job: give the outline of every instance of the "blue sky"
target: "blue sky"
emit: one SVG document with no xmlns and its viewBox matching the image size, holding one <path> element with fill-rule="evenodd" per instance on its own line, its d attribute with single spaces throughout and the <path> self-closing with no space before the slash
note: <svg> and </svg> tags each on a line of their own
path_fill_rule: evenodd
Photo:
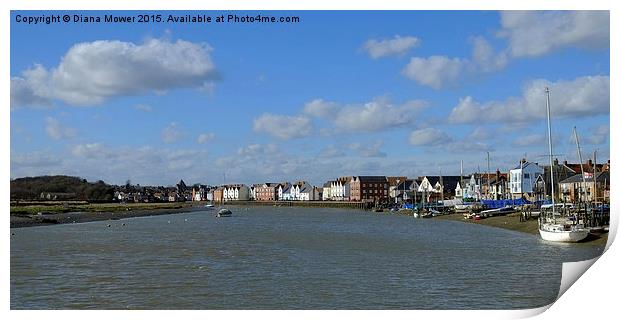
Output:
<svg viewBox="0 0 620 320">
<path fill-rule="evenodd" d="M 609 16 L 607 12 L 385 11 L 379 12 L 339 11 L 261 11 L 264 16 L 300 16 L 301 22 L 288 24 L 68 24 L 32 25 L 16 22 L 17 15 L 37 16 L 53 12 L 11 12 L 11 178 L 48 174 L 67 174 L 114 183 L 171 184 L 183 178 L 186 182 L 216 184 L 227 182 L 253 183 L 302 179 L 318 184 L 341 175 L 418 175 L 458 174 L 463 159 L 466 173 L 486 169 L 486 150 L 491 153 L 491 169 L 509 170 L 526 154 L 529 160 L 547 163 L 544 86 L 550 86 L 555 150 L 558 159 L 577 163 L 576 147 L 571 139 L 572 127 L 577 126 L 585 159 L 597 149 L 599 161 L 609 159 Z M 102 16 L 110 13 L 136 15 L 132 12 L 58 12 L 52 14 L 84 14 Z M 183 15 L 185 11 L 151 13 Z M 200 12 L 214 16 L 223 12 Z M 240 16 L 259 12 L 236 12 Z"/>
</svg>

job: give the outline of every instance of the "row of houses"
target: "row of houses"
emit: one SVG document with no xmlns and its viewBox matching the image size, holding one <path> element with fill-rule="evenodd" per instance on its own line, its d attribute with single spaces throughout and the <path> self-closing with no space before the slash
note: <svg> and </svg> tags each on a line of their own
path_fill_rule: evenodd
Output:
<svg viewBox="0 0 620 320">
<path fill-rule="evenodd" d="M 175 187 L 142 188 L 129 193 L 127 188 L 115 191 L 115 199 L 122 202 L 201 201 L 222 202 L 241 201 L 348 201 L 381 203 L 394 202 L 433 202 L 446 199 L 461 199 L 467 201 L 516 199 L 524 198 L 530 201 L 542 200 L 550 198 L 552 188 L 557 199 L 567 202 L 588 201 L 604 201 L 609 198 L 610 171 L 610 162 L 594 165 L 591 160 L 583 164 L 561 163 L 556 160 L 553 165 L 554 185 L 551 189 L 551 166 L 542 165 L 522 159 L 517 166 L 507 172 L 496 172 L 474 173 L 468 175 L 422 176 L 411 178 L 404 176 L 344 176 L 327 181 L 320 186 L 314 186 L 307 181 L 287 182 L 271 182 L 250 185 L 240 184 L 231 184 L 219 186 L 212 186 L 197 184 L 188 187 L 182 179 Z"/>
</svg>

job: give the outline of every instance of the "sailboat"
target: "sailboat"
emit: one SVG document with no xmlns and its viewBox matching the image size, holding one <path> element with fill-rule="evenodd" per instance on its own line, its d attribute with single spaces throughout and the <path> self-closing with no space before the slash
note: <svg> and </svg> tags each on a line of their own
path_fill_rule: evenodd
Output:
<svg viewBox="0 0 620 320">
<path fill-rule="evenodd" d="M 555 242 L 577 242 L 586 238 L 589 232 L 585 229 L 584 225 L 565 217 L 560 217 L 556 216 L 555 194 L 554 187 L 553 160 L 553 153 L 551 133 L 550 114 L 550 90 L 545 87 L 546 97 L 547 129 L 548 136 L 549 152 L 551 187 L 551 200 L 552 198 L 551 210 L 543 213 L 542 211 L 539 217 L 539 232 L 543 240 Z"/>
</svg>

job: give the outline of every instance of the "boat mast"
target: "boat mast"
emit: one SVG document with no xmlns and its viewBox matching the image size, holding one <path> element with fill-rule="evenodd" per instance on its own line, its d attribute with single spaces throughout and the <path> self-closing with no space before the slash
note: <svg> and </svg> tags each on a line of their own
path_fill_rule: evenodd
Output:
<svg viewBox="0 0 620 320">
<path fill-rule="evenodd" d="M 596 168 L 596 150 L 594 150 L 593 161 L 594 159 L 593 174 L 593 189 L 594 193 L 593 202 L 594 206 L 596 206 L 596 202 L 597 192 L 596 194 L 597 189 L 597 185 Z"/>
<path fill-rule="evenodd" d="M 461 198 L 463 201 L 464 203 L 464 196 L 463 179 L 463 160 L 461 160 L 460 163 L 460 182 L 461 194 Z"/>
<path fill-rule="evenodd" d="M 582 199 L 582 194 L 585 193 L 586 183 L 585 174 L 581 153 L 579 139 L 577 134 L 576 127 L 573 128 L 573 129 L 575 137 L 580 164 L 580 166 L 582 174 L 582 178 L 583 186 L 580 190 L 579 195 L 580 201 L 580 203 L 583 198 Z"/>
<path fill-rule="evenodd" d="M 487 200 L 489 200 L 490 184 L 490 155 L 488 150 L 487 153 L 487 185 L 486 196 Z"/>
<path fill-rule="evenodd" d="M 545 90 L 547 96 L 546 99 L 547 124 L 548 135 L 549 153 L 550 168 L 551 180 L 551 189 L 552 209 L 553 219 L 555 219 L 555 197 L 554 184 L 553 161 L 553 150 L 552 146 L 551 127 L 550 119 L 551 115 L 550 110 L 550 91 L 548 87 L 546 87 Z"/>
</svg>

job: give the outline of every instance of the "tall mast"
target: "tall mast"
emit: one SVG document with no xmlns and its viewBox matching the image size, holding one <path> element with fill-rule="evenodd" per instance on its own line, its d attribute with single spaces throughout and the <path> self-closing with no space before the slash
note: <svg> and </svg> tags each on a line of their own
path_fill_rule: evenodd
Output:
<svg viewBox="0 0 620 320">
<path fill-rule="evenodd" d="M 576 127 L 573 128 L 573 129 L 577 146 L 579 159 L 580 163 L 581 173 L 582 171 L 582 181 L 583 185 L 579 192 L 580 200 L 582 200 L 582 192 L 585 193 L 586 184 L 585 175 L 581 153 L 579 139 L 577 134 Z"/>
<path fill-rule="evenodd" d="M 443 179 L 441 169 L 441 167 L 439 167 L 440 180 L 441 194 L 441 198 L 442 204 L 443 206 L 444 196 L 444 190 Z"/>
<path fill-rule="evenodd" d="M 597 192 L 596 194 L 597 189 L 597 185 L 596 168 L 596 150 L 594 150 L 594 154 L 593 158 L 594 162 L 593 171 L 593 185 L 594 197 L 592 198 L 593 200 L 594 206 L 596 206 L 596 202 Z"/>
<path fill-rule="evenodd" d="M 546 86 L 545 91 L 547 95 L 546 100 L 547 124 L 548 133 L 549 155 L 550 166 L 551 182 L 551 188 L 552 210 L 553 216 L 555 219 L 555 197 L 554 184 L 553 161 L 553 150 L 552 145 L 551 128 L 551 124 L 550 120 L 551 116 L 550 107 L 550 90 Z"/>
<path fill-rule="evenodd" d="M 486 196 L 487 200 L 489 200 L 490 182 L 490 158 L 489 151 L 487 151 L 487 185 Z"/>
<path fill-rule="evenodd" d="M 463 160 L 461 160 L 460 163 L 460 181 L 461 195 L 461 199 L 464 199 L 464 195 L 463 176 Z"/>
</svg>

